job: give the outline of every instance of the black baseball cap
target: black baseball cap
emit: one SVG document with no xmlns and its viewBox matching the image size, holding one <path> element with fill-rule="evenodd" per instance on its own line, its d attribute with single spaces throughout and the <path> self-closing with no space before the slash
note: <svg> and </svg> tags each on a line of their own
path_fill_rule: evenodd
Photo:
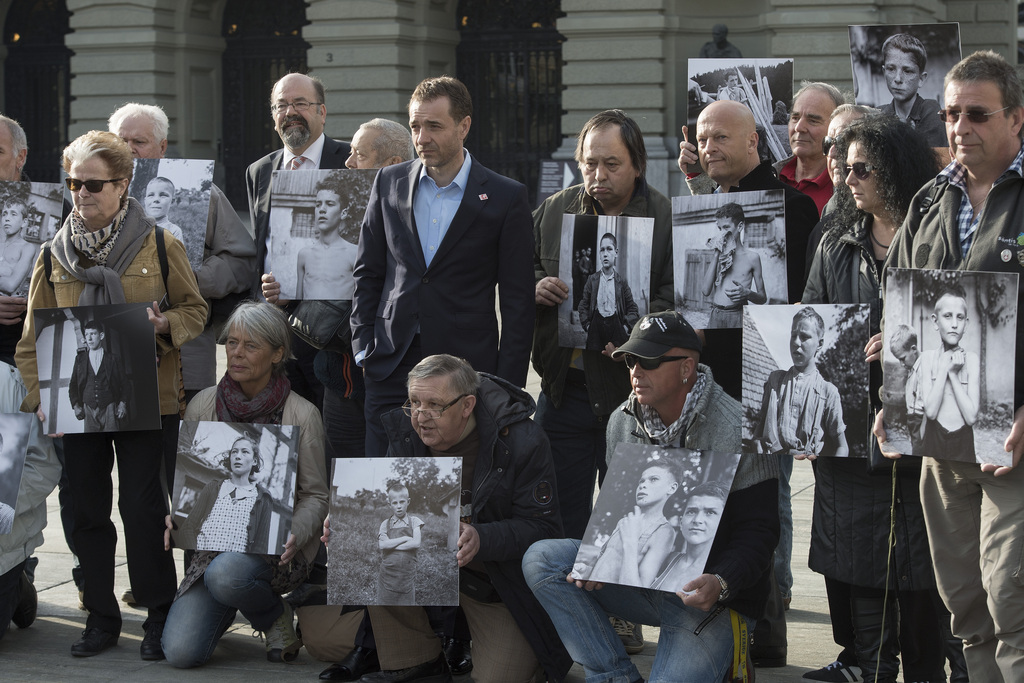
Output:
<svg viewBox="0 0 1024 683">
<path fill-rule="evenodd" d="M 629 339 L 612 353 L 612 358 L 620 358 L 626 353 L 642 358 L 657 358 L 664 355 L 672 348 L 681 348 L 694 350 L 700 353 L 702 349 L 702 344 L 696 332 L 680 313 L 673 311 L 665 311 L 647 315 L 640 319 L 633 328 Z"/>
</svg>

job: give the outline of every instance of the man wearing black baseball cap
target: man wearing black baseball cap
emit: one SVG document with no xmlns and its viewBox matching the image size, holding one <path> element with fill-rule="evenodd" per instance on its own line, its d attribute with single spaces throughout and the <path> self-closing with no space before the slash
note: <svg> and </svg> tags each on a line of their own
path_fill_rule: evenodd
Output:
<svg viewBox="0 0 1024 683">
<path fill-rule="evenodd" d="M 778 459 L 747 454 L 741 456 L 704 573 L 685 586 L 686 592 L 672 594 L 627 586 L 568 580 L 581 541 L 557 538 L 534 543 L 523 558 L 526 581 L 549 614 L 568 650 L 587 671 L 615 675 L 615 680 L 642 681 L 604 613 L 611 613 L 627 620 L 671 628 L 662 628 L 654 666 L 664 680 L 723 680 L 733 661 L 734 649 L 741 644 L 745 653 L 745 638 L 734 639 L 733 624 L 752 630 L 767 601 L 772 553 L 778 541 Z M 620 442 L 704 450 L 702 460 L 741 453 L 741 406 L 715 383 L 710 368 L 699 363 L 702 343 L 690 324 L 678 312 L 668 311 L 644 316 L 633 329 L 630 337 L 612 356 L 623 359 L 630 372 L 632 393 L 608 418 L 607 441 L 609 457 Z M 705 657 L 694 657 L 693 652 L 704 652 Z"/>
</svg>

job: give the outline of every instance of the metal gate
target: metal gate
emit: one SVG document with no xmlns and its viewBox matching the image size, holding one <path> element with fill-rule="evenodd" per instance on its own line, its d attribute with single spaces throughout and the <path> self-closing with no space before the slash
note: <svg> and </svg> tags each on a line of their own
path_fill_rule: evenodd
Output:
<svg viewBox="0 0 1024 683">
<path fill-rule="evenodd" d="M 227 44 L 222 59 L 224 85 L 223 92 L 223 130 L 221 154 L 226 174 L 225 193 L 236 208 L 247 205 L 244 174 L 248 165 L 282 146 L 269 110 L 271 89 L 276 81 L 289 72 L 306 72 L 306 53 L 310 46 L 301 37 L 302 27 L 307 24 L 304 0 L 230 0 L 225 8 L 222 33 Z"/>
<path fill-rule="evenodd" d="M 70 14 L 64 0 L 15 0 L 8 11 L 4 31 L 4 43 L 8 51 L 4 66 L 5 114 L 21 123 L 27 135 L 29 151 L 24 172 L 33 180 L 41 182 L 56 182 L 60 180 L 60 158 L 68 139 L 68 124 L 70 116 L 70 59 L 73 53 L 65 44 L 65 35 L 70 32 L 69 24 Z"/>
<path fill-rule="evenodd" d="M 471 128 L 465 144 L 468 150 L 488 168 L 524 183 L 527 187 L 532 205 L 536 197 L 540 160 L 549 158 L 561 143 L 562 37 L 555 28 L 555 20 L 562 15 L 559 0 L 459 0 L 456 24 L 462 35 L 457 50 L 457 77 L 466 84 L 473 98 L 474 112 Z"/>
</svg>

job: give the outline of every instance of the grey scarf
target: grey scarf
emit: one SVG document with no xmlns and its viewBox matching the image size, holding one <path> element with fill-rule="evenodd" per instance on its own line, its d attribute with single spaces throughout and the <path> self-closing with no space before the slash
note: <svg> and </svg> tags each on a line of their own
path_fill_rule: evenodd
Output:
<svg viewBox="0 0 1024 683">
<path fill-rule="evenodd" d="M 154 224 L 134 198 L 128 198 L 127 215 L 121 225 L 109 239 L 115 241 L 106 256 L 106 265 L 83 266 L 80 260 L 80 253 L 74 248 L 70 218 L 51 240 L 51 254 L 71 275 L 86 284 L 78 301 L 78 306 L 127 303 L 120 277 L 139 253 L 146 238 L 153 229 Z"/>
</svg>

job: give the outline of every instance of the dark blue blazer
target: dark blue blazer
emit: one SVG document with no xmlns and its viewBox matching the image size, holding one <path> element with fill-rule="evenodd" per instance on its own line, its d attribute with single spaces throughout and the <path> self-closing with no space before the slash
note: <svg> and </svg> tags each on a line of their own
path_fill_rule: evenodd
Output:
<svg viewBox="0 0 1024 683">
<path fill-rule="evenodd" d="M 474 158 L 463 199 L 430 265 L 425 263 L 413 213 L 413 199 L 422 165 L 418 160 L 383 168 L 376 177 L 362 225 L 354 274 L 355 288 L 351 320 L 354 353 L 366 352 L 363 364 L 367 380 L 382 381 L 392 375 L 419 330 L 423 356 L 447 353 L 466 359 L 476 370 L 495 374 L 520 387 L 525 386 L 535 315 L 532 219 L 525 186 L 487 169 Z M 501 332 L 495 309 L 495 285 L 500 293 Z"/>
<path fill-rule="evenodd" d="M 272 172 L 279 169 L 283 156 L 283 149 L 271 153 L 251 164 L 246 170 L 246 185 L 251 221 L 254 230 L 257 253 L 255 278 L 252 287 L 252 294 L 257 300 L 261 299 L 262 289 L 261 282 L 267 250 L 266 243 L 269 227 L 270 200 Z M 350 144 L 327 137 L 324 142 L 320 163 L 320 169 L 336 169 L 345 168 L 345 163 L 350 153 Z"/>
</svg>

